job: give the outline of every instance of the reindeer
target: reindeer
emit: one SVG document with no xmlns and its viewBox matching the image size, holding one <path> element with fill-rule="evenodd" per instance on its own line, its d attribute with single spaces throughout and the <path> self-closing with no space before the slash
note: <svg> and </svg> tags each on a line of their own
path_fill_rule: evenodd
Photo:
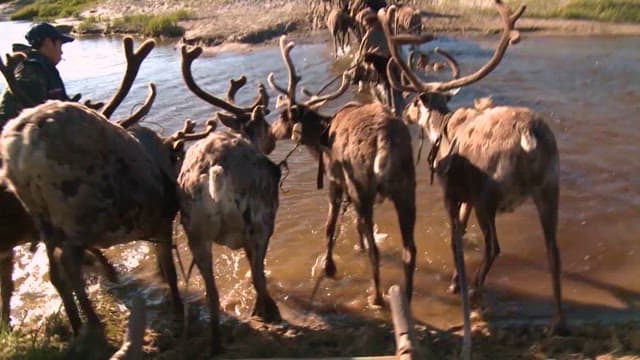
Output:
<svg viewBox="0 0 640 360">
<path fill-rule="evenodd" d="M 349 15 L 346 8 L 338 7 L 333 7 L 326 17 L 326 25 L 330 33 L 334 47 L 335 58 L 337 59 L 339 55 L 338 49 L 340 49 L 344 52 L 350 41 L 350 37 L 349 33 L 350 29 L 355 28 L 353 20 Z"/>
<path fill-rule="evenodd" d="M 422 31 L 422 20 L 419 12 L 412 7 L 408 5 L 404 4 L 405 5 L 399 5 L 396 9 L 396 15 L 394 21 L 394 33 L 398 34 L 402 32 L 412 34 L 419 35 Z"/>
<path fill-rule="evenodd" d="M 444 70 L 447 66 L 447 64 L 442 62 L 436 61 L 432 62 L 429 56 L 425 53 L 421 51 L 411 49 L 413 50 L 409 50 L 407 62 L 412 70 L 421 73 L 439 72 Z"/>
<path fill-rule="evenodd" d="M 169 285 L 174 310 L 181 315 L 182 304 L 178 292 L 175 268 L 171 255 L 172 243 L 172 222 L 178 208 L 176 189 L 177 167 L 181 161 L 184 141 L 204 137 L 211 129 L 202 134 L 191 134 L 196 123 L 187 121 L 183 130 L 163 138 L 150 129 L 134 125 L 148 112 L 155 97 L 155 87 L 150 83 L 150 93 L 143 107 L 129 118 L 113 123 L 107 120 L 129 90 L 141 63 L 155 45 L 152 41 L 147 41 L 134 53 L 132 40 L 128 37 L 124 43 L 128 66 L 121 87 L 101 113 L 76 103 L 51 101 L 24 111 L 6 125 L 0 141 L 0 153 L 4 161 L 2 174 L 32 216 L 46 246 L 49 257 L 51 282 L 60 294 L 74 334 L 78 335 L 82 324 L 74 298 L 74 294 L 86 318 L 89 329 L 101 330 L 101 323 L 86 293 L 80 264 L 83 251 L 89 248 L 102 248 L 138 239 L 154 239 L 157 261 L 164 279 Z"/>
<path fill-rule="evenodd" d="M 339 110 L 332 116 L 321 115 L 317 109 L 325 103 L 340 96 L 348 89 L 349 77 L 344 75 L 341 87 L 335 92 L 300 103 L 295 100 L 295 89 L 300 78 L 296 73 L 290 55 L 294 44 L 283 37 L 279 40 L 282 56 L 289 73 L 289 86 L 285 89 L 275 84 L 272 72 L 268 78 L 270 86 L 282 94 L 278 102 L 285 107 L 273 126 L 276 139 L 291 137 L 295 142 L 305 145 L 323 167 L 329 181 L 329 211 L 326 227 L 327 250 L 324 271 L 327 277 L 335 277 L 336 269 L 332 254 L 335 241 L 335 229 L 344 193 L 357 212 L 357 227 L 360 238 L 366 239 L 373 278 L 373 294 L 369 301 L 374 305 L 383 305 L 380 289 L 379 268 L 379 255 L 373 234 L 373 207 L 377 197 L 381 199 L 388 198 L 395 204 L 402 236 L 406 296 L 411 300 L 416 250 L 413 236 L 415 221 L 415 175 L 408 130 L 402 121 L 395 117 L 379 103 L 362 104 L 350 103 Z"/>
<path fill-rule="evenodd" d="M 280 311 L 268 292 L 264 271 L 264 263 L 269 241 L 274 229 L 276 212 L 279 204 L 278 194 L 281 169 L 265 156 L 274 150 L 275 139 L 265 118 L 265 113 L 269 100 L 265 89 L 261 83 L 258 87 L 258 97 L 252 106 L 245 108 L 235 105 L 234 97 L 237 90 L 246 83 L 246 77 L 231 82 L 226 101 L 206 92 L 195 83 L 191 71 L 191 64 L 202 52 L 201 47 L 189 51 L 182 46 L 182 75 L 189 89 L 203 100 L 230 113 L 218 113 L 219 120 L 228 127 L 230 131 L 216 132 L 188 149 L 178 178 L 181 219 L 194 260 L 204 280 L 210 312 L 212 354 L 219 353 L 222 349 L 219 326 L 219 299 L 213 275 L 211 246 L 213 242 L 235 250 L 240 248 L 244 250 L 250 265 L 253 283 L 257 296 L 251 315 L 269 322 L 281 321 Z"/>
<path fill-rule="evenodd" d="M 11 277 L 13 272 L 14 260 L 13 247 L 30 242 L 32 242 L 32 248 L 39 239 L 39 235 L 32 218 L 19 200 L 0 179 L 0 208 L 4 209 L 0 220 L 0 265 L 0 327 L 9 328 L 10 312 L 10 299 L 15 288 Z M 0 61 L 0 71 L 6 79 L 11 82 L 8 87 L 22 99 L 24 103 L 33 106 L 38 105 L 12 81 L 15 69 L 24 59 L 24 55 L 20 53 L 6 55 L 6 65 Z M 113 267 L 98 249 L 88 249 L 88 253 L 101 264 L 105 276 L 112 282 L 117 282 L 117 274 Z M 101 107 L 104 103 L 93 103 L 87 100 L 84 104 L 95 109 Z"/>
<path fill-rule="evenodd" d="M 477 289 L 482 287 L 492 264 L 500 252 L 495 224 L 496 213 L 512 211 L 528 197 L 532 197 L 537 208 L 544 234 L 551 274 L 556 307 L 550 331 L 566 332 L 566 328 L 561 298 L 560 273 L 560 261 L 556 238 L 559 186 L 559 159 L 557 146 L 553 133 L 542 116 L 525 107 L 503 106 L 499 107 L 481 106 L 476 109 L 462 108 L 452 112 L 446 104 L 454 90 L 478 81 L 488 75 L 501 61 L 509 45 L 519 41 L 519 33 L 514 29 L 515 23 L 525 10 L 524 5 L 511 15 L 501 0 L 496 0 L 495 4 L 503 23 L 503 29 L 495 53 L 488 62 L 475 72 L 446 82 L 421 82 L 400 57 L 389 28 L 389 18 L 393 18 L 394 8 L 380 15 L 393 57 L 388 67 L 398 66 L 409 82 L 406 86 L 396 78 L 392 79 L 392 86 L 419 94 L 416 101 L 418 121 L 424 128 L 433 146 L 429 157 L 430 169 L 437 174 L 444 191 L 444 202 L 451 226 L 451 240 L 456 270 L 450 290 L 462 292 L 465 329 L 463 354 L 466 359 L 470 356 L 470 332 L 469 307 L 462 244 L 462 238 L 471 209 L 475 209 L 476 217 L 485 237 L 484 259 L 476 275 L 473 285 Z"/>
</svg>

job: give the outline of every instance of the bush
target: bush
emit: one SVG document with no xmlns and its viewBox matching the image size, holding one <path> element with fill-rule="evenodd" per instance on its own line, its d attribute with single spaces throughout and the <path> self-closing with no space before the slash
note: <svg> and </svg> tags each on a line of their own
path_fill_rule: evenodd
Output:
<svg viewBox="0 0 640 360">
<path fill-rule="evenodd" d="M 184 29 L 178 25 L 178 21 L 190 18 L 190 14 L 184 10 L 172 12 L 173 13 L 153 15 L 130 15 L 114 20 L 111 24 L 109 30 L 113 32 L 136 33 L 140 33 L 146 36 L 152 36 L 156 37 L 160 36 L 177 37 L 184 35 Z"/>
<path fill-rule="evenodd" d="M 25 6 L 10 15 L 10 20 L 48 20 L 63 17 L 76 16 L 87 6 L 95 2 L 95 0 L 35 0 L 30 4 Z"/>
</svg>

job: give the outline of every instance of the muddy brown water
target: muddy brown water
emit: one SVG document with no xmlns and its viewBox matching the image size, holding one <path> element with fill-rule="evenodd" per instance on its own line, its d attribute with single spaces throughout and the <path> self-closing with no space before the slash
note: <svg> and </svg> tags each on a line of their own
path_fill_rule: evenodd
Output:
<svg viewBox="0 0 640 360">
<path fill-rule="evenodd" d="M 589 321 L 615 321 L 637 317 L 640 294 L 640 120 L 640 37 L 537 37 L 524 35 L 521 43 L 511 48 L 500 66 L 489 77 L 461 91 L 452 102 L 453 107 L 471 104 L 474 98 L 491 95 L 496 103 L 528 106 L 545 114 L 558 139 L 561 161 L 561 190 L 558 241 L 563 263 L 563 296 L 570 322 Z M 290 307 L 302 306 L 316 313 L 332 313 L 347 309 L 365 317 L 387 317 L 386 311 L 368 308 L 365 296 L 371 277 L 367 257 L 353 249 L 357 241 L 353 214 L 349 211 L 341 221 L 335 253 L 338 270 L 338 280 L 323 280 L 312 303 L 308 304 L 315 280 L 312 269 L 324 251 L 324 225 L 327 209 L 326 191 L 315 189 L 316 165 L 305 150 L 295 152 L 288 162 L 291 170 L 282 192 L 276 228 L 270 244 L 266 264 L 269 286 L 279 304 Z M 552 312 L 551 288 L 541 230 L 533 204 L 528 202 L 513 213 L 502 215 L 496 220 L 502 252 L 487 279 L 487 303 L 493 321 L 546 323 Z M 416 242 L 418 251 L 412 312 L 417 321 L 440 329 L 461 323 L 459 297 L 445 293 L 453 266 L 440 187 L 431 184 L 424 160 L 418 167 Z M 158 97 L 146 122 L 159 130 L 175 131 L 186 117 L 204 122 L 215 110 L 188 92 L 179 73 L 179 50 L 171 43 L 161 43 L 144 63 L 133 89 L 114 117 L 123 116 L 143 100 L 148 82 L 152 81 L 158 86 Z M 58 66 L 71 94 L 79 92 L 94 100 L 106 100 L 115 89 L 123 71 L 122 43 L 116 38 L 83 38 L 64 46 L 64 61 Z M 246 74 L 250 85 L 239 94 L 238 103 L 249 103 L 256 81 L 266 82 L 266 75 L 273 70 L 281 83 L 286 81 L 286 73 L 277 47 L 267 47 L 248 52 L 230 52 L 195 60 L 193 74 L 201 85 L 216 94 L 225 94 L 228 79 Z M 19 265 L 14 275 L 19 286 L 12 302 L 14 323 L 27 322 L 58 309 L 60 302 L 46 278 L 46 257 L 41 247 L 33 257 L 25 248 L 19 248 Z M 247 317 L 254 296 L 244 255 L 214 246 L 216 279 L 223 308 L 232 316 Z M 387 202 L 375 208 L 383 288 L 402 281 L 400 242 L 395 213 Z M 340 71 L 342 65 L 334 63 L 329 43 L 298 44 L 292 54 L 304 84 L 313 90 Z M 110 248 L 107 253 L 128 282 L 153 277 L 155 263 L 145 242 L 137 242 Z M 424 48 L 442 46 L 458 58 L 464 73 L 476 68 L 491 56 L 496 39 L 442 38 Z M 481 259 L 482 237 L 472 219 L 466 245 L 467 272 L 474 272 Z M 14 22 L 1 22 L 0 48 L 7 53 L 12 42 L 20 41 L 29 24 Z M 192 276 L 188 298 L 193 301 L 203 300 L 202 284 L 198 276 Z M 154 286 L 142 290 L 151 305 L 165 299 Z M 293 145 L 286 141 L 279 143 L 271 158 L 280 161 Z M 180 230 L 177 237 L 182 260 L 188 262 L 190 257 Z M 349 95 L 326 108 L 327 113 L 349 99 Z M 106 284 L 94 279 L 92 289 Z"/>
</svg>

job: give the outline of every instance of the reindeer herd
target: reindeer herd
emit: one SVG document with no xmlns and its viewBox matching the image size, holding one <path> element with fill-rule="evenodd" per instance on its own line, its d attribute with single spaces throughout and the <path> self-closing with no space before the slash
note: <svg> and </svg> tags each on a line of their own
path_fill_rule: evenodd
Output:
<svg viewBox="0 0 640 360">
<path fill-rule="evenodd" d="M 512 211 L 527 198 L 533 198 L 543 230 L 556 305 L 550 332 L 566 332 L 560 285 L 560 260 L 557 246 L 559 153 L 553 134 L 542 116 L 525 107 L 497 106 L 483 100 L 468 108 L 450 109 L 447 103 L 459 89 L 483 79 L 499 65 L 509 46 L 520 40 L 515 24 L 524 11 L 524 5 L 512 14 L 500 0 L 494 0 L 503 26 L 494 55 L 479 69 L 462 77 L 456 60 L 443 50 L 435 49 L 453 73 L 451 81 L 425 82 L 423 75 L 402 56 L 402 44 L 417 44 L 431 38 L 397 33 L 400 25 L 408 31 L 416 27 L 399 6 L 364 9 L 366 1 L 344 1 L 328 12 L 330 24 L 352 21 L 352 11 L 375 11 L 389 55 L 384 74 L 390 88 L 399 94 L 401 112 L 384 102 L 348 103 L 329 116 L 319 111 L 324 105 L 348 92 L 355 73 L 345 70 L 340 88 L 328 94 L 296 94 L 301 75 L 297 73 L 291 53 L 295 45 L 282 35 L 279 46 L 288 75 L 287 87 L 278 84 L 272 73 L 266 79 L 277 95 L 276 107 L 280 114 L 272 124 L 266 120 L 271 100 L 264 86 L 259 83 L 255 101 L 246 107 L 235 103 L 235 93 L 247 83 L 246 77 L 231 81 L 225 100 L 199 87 L 191 73 L 191 66 L 203 49 L 182 47 L 182 76 L 191 93 L 222 111 L 206 123 L 204 131 L 195 133 L 196 123 L 189 120 L 173 135 L 163 136 L 139 123 L 155 101 L 155 87 L 151 83 L 145 105 L 130 117 L 116 121 L 108 120 L 131 88 L 143 60 L 155 46 L 151 40 L 144 43 L 134 52 L 131 38 L 123 40 L 128 69 L 117 92 L 101 111 L 73 102 L 50 101 L 24 111 L 4 126 L 0 140 L 0 200 L 4 218 L 0 226 L 0 258 L 1 322 L 8 326 L 12 291 L 13 246 L 41 241 L 46 245 L 51 281 L 60 295 L 73 332 L 78 335 L 83 326 L 78 305 L 89 329 L 101 330 L 102 324 L 85 290 L 82 268 L 83 258 L 93 256 L 115 280 L 116 273 L 99 249 L 140 239 L 152 240 L 160 273 L 169 286 L 174 311 L 179 317 L 183 310 L 172 253 L 172 226 L 178 213 L 191 253 L 204 281 L 210 314 L 211 352 L 222 352 L 219 318 L 219 298 L 214 279 L 211 245 L 215 242 L 233 249 L 243 249 L 250 266 L 256 298 L 252 314 L 270 322 L 282 321 L 278 306 L 267 290 L 264 263 L 279 204 L 281 166 L 268 157 L 280 139 L 288 139 L 305 146 L 318 163 L 319 189 L 325 176 L 328 181 L 329 209 L 327 218 L 325 276 L 334 277 L 337 270 L 333 258 L 336 225 L 341 209 L 349 203 L 355 210 L 361 247 L 367 250 L 372 273 L 371 305 L 384 305 L 379 272 L 380 255 L 374 239 L 374 205 L 388 198 L 395 207 L 402 240 L 402 261 L 404 268 L 404 294 L 411 301 L 416 263 L 415 227 L 416 217 L 416 143 L 427 139 L 432 143 L 427 164 L 443 188 L 445 210 L 449 218 L 455 270 L 449 291 L 461 293 L 464 323 L 463 358 L 470 358 L 470 309 L 500 251 L 495 223 L 497 213 Z M 467 282 L 462 245 L 463 237 L 472 209 L 485 238 L 484 258 L 472 283 Z M 24 57 L 16 53 L 0 65 L 10 90 L 28 104 L 30 99 L 17 86 L 12 72 Z M 218 120 L 227 128 L 216 130 Z"/>
</svg>

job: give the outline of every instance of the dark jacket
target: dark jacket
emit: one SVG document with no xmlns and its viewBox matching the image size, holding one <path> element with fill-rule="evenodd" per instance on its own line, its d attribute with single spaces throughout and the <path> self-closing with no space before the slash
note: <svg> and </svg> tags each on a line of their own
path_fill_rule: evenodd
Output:
<svg viewBox="0 0 640 360">
<path fill-rule="evenodd" d="M 19 44 L 14 44 L 13 49 L 14 52 L 24 52 L 27 56 L 26 60 L 16 68 L 15 74 L 17 85 L 37 103 L 43 103 L 47 100 L 51 99 L 62 100 L 66 101 L 70 100 L 67 94 L 62 80 L 56 67 L 52 64 L 43 56 L 35 50 L 25 45 Z M 25 107 L 6 87 L 0 99 L 0 129 L 4 126 L 7 121 L 17 116 Z"/>
</svg>

